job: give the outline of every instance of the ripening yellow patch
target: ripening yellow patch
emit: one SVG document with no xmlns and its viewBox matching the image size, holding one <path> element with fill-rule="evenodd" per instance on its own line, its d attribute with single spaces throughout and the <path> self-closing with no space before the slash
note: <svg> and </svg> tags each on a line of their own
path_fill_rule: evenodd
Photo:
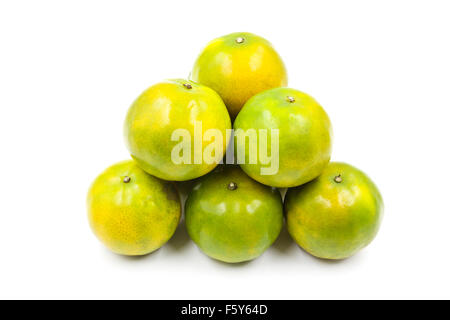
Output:
<svg viewBox="0 0 450 320">
<path fill-rule="evenodd" d="M 211 41 L 199 56 L 194 66 L 192 73 L 192 80 L 196 81 L 209 87 L 218 92 L 224 101 L 229 111 L 231 117 L 234 118 L 248 99 L 258 93 L 273 88 L 278 87 L 287 86 L 287 74 L 286 69 L 282 60 L 269 42 L 263 38 L 250 33 L 234 33 Z M 241 44 L 236 41 L 240 38 L 244 39 Z"/>
<path fill-rule="evenodd" d="M 181 214 L 181 207 L 179 198 L 176 190 L 170 183 L 160 180 L 146 173 L 137 166 L 134 161 L 124 161 L 109 168 L 96 178 L 89 191 L 87 202 L 89 223 L 94 233 L 101 242 L 112 251 L 119 254 L 132 256 L 148 254 L 159 248 L 170 239 L 177 227 Z M 125 184 L 124 177 L 129 177 L 130 181 Z"/>
</svg>

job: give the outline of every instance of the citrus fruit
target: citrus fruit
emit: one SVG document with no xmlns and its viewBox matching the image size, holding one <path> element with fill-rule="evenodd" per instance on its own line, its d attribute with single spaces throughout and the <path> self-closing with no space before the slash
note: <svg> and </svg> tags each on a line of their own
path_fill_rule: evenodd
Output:
<svg viewBox="0 0 450 320">
<path fill-rule="evenodd" d="M 287 73 L 283 62 L 278 54 L 269 42 L 263 38 L 253 34 L 241 32 L 227 35 L 216 39 L 210 42 L 198 57 L 194 65 L 191 75 L 191 79 L 207 86 L 217 91 L 224 101 L 233 119 L 238 113 L 247 100 L 254 95 L 260 92 L 268 89 L 287 85 Z"/>
<path fill-rule="evenodd" d="M 311 96 L 297 90 L 289 88 L 275 88 L 260 93 L 251 98 L 245 105 L 234 122 L 235 136 L 235 153 L 242 168 L 249 176 L 263 184 L 275 187 L 291 187 L 300 185 L 312 180 L 319 175 L 330 160 L 332 143 L 332 130 L 330 121 L 325 111 Z M 256 139 L 251 138 L 252 132 L 256 135 Z M 268 160 L 262 157 L 268 155 Z M 266 145 L 261 143 L 267 141 Z M 241 160 L 238 159 L 241 153 Z"/>
<path fill-rule="evenodd" d="M 163 181 L 148 174 L 138 167 L 134 161 L 128 160 L 116 164 L 108 168 L 96 178 L 89 190 L 87 199 L 88 217 L 92 230 L 101 242 L 113 252 L 124 255 L 145 255 L 159 248 L 171 238 L 178 225 L 181 213 L 181 207 L 178 194 L 172 183 Z"/>
<path fill-rule="evenodd" d="M 213 258 L 224 262 L 235 263 L 254 259 L 261 255 L 278 237 L 283 223 L 283 212 L 281 196 L 278 190 L 263 185 L 251 179 L 237 166 L 221 166 L 206 176 L 200 178 L 187 200 L 185 209 L 187 230 L 192 239 L 204 253 Z"/>
<path fill-rule="evenodd" d="M 369 244 L 377 234 L 383 216 L 383 202 L 379 190 L 366 174 L 354 167 L 344 163 L 333 162 L 329 164 L 322 174 L 316 179 L 302 186 L 288 190 L 285 199 L 285 210 L 287 217 L 287 226 L 289 232 L 298 245 L 311 254 L 317 257 L 327 259 L 342 259 L 351 256 Z"/>
<path fill-rule="evenodd" d="M 209 88 L 191 81 L 176 79 L 159 83 L 149 88 L 141 94 L 129 109 L 124 126 L 126 144 L 132 156 L 143 170 L 157 177 L 165 180 L 182 181 L 193 179 L 206 174 L 215 168 L 225 152 L 228 142 L 226 130 L 231 128 L 231 123 L 226 107 L 218 94 Z M 221 136 L 212 136 L 211 132 L 217 132 Z M 217 148 L 213 148 L 215 142 L 219 143 Z M 208 162 L 206 155 L 213 160 Z M 181 143 L 184 148 L 179 148 Z"/>
</svg>

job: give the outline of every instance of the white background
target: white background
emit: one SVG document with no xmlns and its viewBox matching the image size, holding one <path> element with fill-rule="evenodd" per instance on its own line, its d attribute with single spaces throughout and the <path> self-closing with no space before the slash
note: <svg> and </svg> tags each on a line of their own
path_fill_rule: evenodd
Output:
<svg viewBox="0 0 450 320">
<path fill-rule="evenodd" d="M 0 2 L 0 135 L 2 151 L 0 158 L 0 298 L 243 298 L 247 299 L 354 298 L 450 298 L 450 171 L 449 130 L 450 113 L 450 6 L 448 1 L 193 1 L 18 1 Z M 228 265 L 211 260 L 201 253 L 189 239 L 183 223 L 165 247 L 144 258 L 126 258 L 109 253 L 97 240 L 89 229 L 86 216 L 85 197 L 91 181 L 109 165 L 129 157 L 123 142 L 122 125 L 128 107 L 145 88 L 165 78 L 187 77 L 198 53 L 210 39 L 236 31 L 253 32 L 270 40 L 284 60 L 289 71 L 289 85 L 313 95 L 328 112 L 333 124 L 335 137 L 333 159 L 351 163 L 369 174 L 380 188 L 385 200 L 385 217 L 379 235 L 370 246 L 352 258 L 339 262 L 326 262 L 313 258 L 299 249 L 284 230 L 275 244 L 260 259 L 241 265 Z"/>
</svg>

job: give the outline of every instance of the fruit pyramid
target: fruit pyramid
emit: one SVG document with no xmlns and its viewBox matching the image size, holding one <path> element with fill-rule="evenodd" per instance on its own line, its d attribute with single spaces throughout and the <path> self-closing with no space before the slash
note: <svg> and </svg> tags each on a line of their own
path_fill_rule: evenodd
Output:
<svg viewBox="0 0 450 320">
<path fill-rule="evenodd" d="M 132 159 L 117 163 L 100 174 L 91 185 L 87 199 L 88 219 L 93 232 L 104 245 L 117 254 L 134 256 L 149 254 L 162 246 L 174 235 L 183 212 L 179 190 L 188 186 L 185 214 L 186 226 L 190 237 L 200 249 L 211 258 L 230 263 L 236 263 L 256 259 L 275 242 L 285 222 L 292 239 L 307 252 L 321 259 L 342 259 L 350 257 L 370 243 L 376 237 L 383 215 L 383 201 L 378 189 L 368 176 L 358 169 L 346 163 L 330 162 L 332 146 L 332 127 L 328 115 L 319 103 L 310 95 L 287 86 L 288 81 L 286 68 L 280 56 L 266 39 L 250 33 L 234 33 L 212 40 L 202 51 L 195 62 L 190 78 L 166 80 L 150 87 L 141 94 L 129 108 L 124 125 L 125 140 Z M 281 193 L 288 187 L 284 201 Z"/>
</svg>

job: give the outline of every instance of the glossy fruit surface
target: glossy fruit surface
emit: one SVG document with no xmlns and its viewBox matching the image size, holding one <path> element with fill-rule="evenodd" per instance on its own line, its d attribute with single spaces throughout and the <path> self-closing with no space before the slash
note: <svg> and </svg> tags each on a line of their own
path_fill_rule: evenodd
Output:
<svg viewBox="0 0 450 320">
<path fill-rule="evenodd" d="M 327 259 L 344 259 L 354 254 L 369 244 L 375 237 L 380 226 L 383 214 L 383 203 L 381 195 L 374 183 L 361 171 L 354 167 L 344 163 L 332 162 L 324 171 L 321 176 L 305 185 L 288 190 L 285 200 L 285 208 L 288 231 L 296 242 L 306 251 L 317 257 Z"/>
<path fill-rule="evenodd" d="M 287 85 L 287 73 L 283 62 L 278 54 L 267 40 L 253 34 L 240 32 L 242 33 L 234 33 L 215 39 L 209 43 L 196 60 L 191 76 L 191 79 L 207 86 L 217 91 L 224 101 L 229 111 L 232 118 L 235 118 L 241 108 L 249 98 L 258 93 L 271 88 L 285 86 Z"/>
<path fill-rule="evenodd" d="M 154 85 L 143 92 L 129 109 L 124 126 L 125 140 L 132 157 L 145 171 L 161 179 L 175 181 L 183 181 L 193 179 L 204 175 L 212 170 L 217 166 L 217 162 L 207 163 L 203 156 L 207 151 L 209 143 L 201 140 L 209 129 L 216 129 L 221 133 L 222 147 L 217 153 L 211 152 L 219 161 L 223 156 L 228 142 L 226 130 L 231 128 L 231 123 L 226 107 L 218 94 L 209 88 L 190 81 L 177 79 L 179 80 L 170 80 Z M 180 131 L 188 134 L 190 148 L 187 152 L 187 161 L 173 161 L 172 150 L 185 139 L 180 136 L 172 136 Z M 199 136 L 201 145 L 198 152 L 195 146 L 195 141 Z M 199 156 L 200 162 L 195 161 L 195 152 Z M 175 153 L 184 157 L 183 151 Z"/>
<path fill-rule="evenodd" d="M 172 183 L 163 181 L 148 174 L 138 167 L 134 161 L 130 160 L 118 163 L 110 167 L 97 177 L 90 188 L 87 199 L 88 217 L 92 230 L 101 242 L 113 252 L 124 255 L 145 255 L 159 248 L 171 238 L 178 225 L 181 213 L 181 207 L 178 194 Z"/>
<path fill-rule="evenodd" d="M 242 144 L 235 140 L 236 155 L 245 154 L 245 163 L 240 164 L 243 170 L 252 178 L 264 184 L 275 187 L 291 187 L 300 185 L 312 180 L 319 175 L 330 160 L 332 145 L 332 129 L 330 121 L 325 111 L 311 96 L 297 90 L 289 88 L 275 88 L 258 94 L 250 99 L 245 105 L 234 122 L 236 138 L 239 134 L 239 128 L 246 134 L 253 129 L 258 135 L 258 140 L 253 151 L 248 143 Z M 262 169 L 272 166 L 261 159 L 261 153 L 271 155 L 274 161 L 278 161 L 278 170 L 273 174 L 264 173 Z M 260 147 L 263 137 L 260 133 L 261 128 L 267 131 L 267 151 Z M 277 148 L 271 148 L 276 145 L 276 132 L 278 132 L 278 158 L 276 154 Z M 251 155 L 258 157 L 252 164 Z"/>
<path fill-rule="evenodd" d="M 213 258 L 225 262 L 234 263 L 252 260 L 259 256 L 275 241 L 279 234 L 283 223 L 283 213 L 281 197 L 279 191 L 263 185 L 251 179 L 237 166 L 221 166 L 205 177 L 200 178 L 187 200 L 185 209 L 186 217 L 186 225 L 190 236 L 204 253 Z"/>
</svg>

